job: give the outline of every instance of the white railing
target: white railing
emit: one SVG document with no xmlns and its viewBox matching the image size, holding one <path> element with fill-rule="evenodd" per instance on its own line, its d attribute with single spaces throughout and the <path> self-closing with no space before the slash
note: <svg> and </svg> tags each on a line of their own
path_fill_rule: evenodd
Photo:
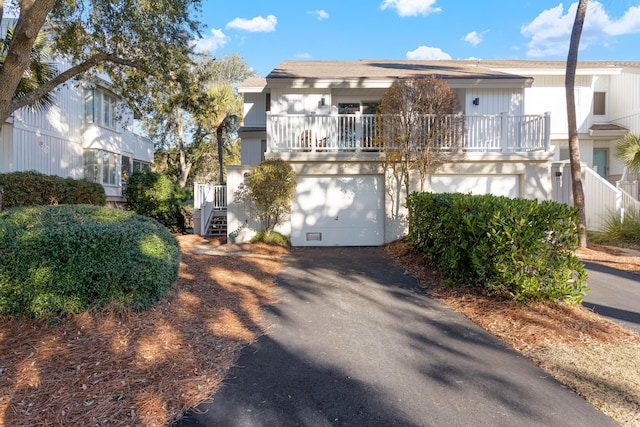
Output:
<svg viewBox="0 0 640 427">
<path fill-rule="evenodd" d="M 626 192 L 638 200 L 638 196 L 640 196 L 639 181 L 635 180 L 633 181 L 616 181 L 616 187 Z"/>
<path fill-rule="evenodd" d="M 210 205 L 212 209 L 226 209 L 227 205 L 226 198 L 226 185 L 216 185 L 212 184 L 194 183 L 194 209 L 200 209 L 204 204 Z"/>
<path fill-rule="evenodd" d="M 623 192 L 604 179 L 595 171 L 588 167 L 584 166 L 582 167 L 584 182 L 585 208 L 587 220 L 587 229 L 595 231 L 603 231 L 606 227 L 607 220 L 611 215 L 615 215 L 622 220 L 623 211 Z"/>
<path fill-rule="evenodd" d="M 378 138 L 381 126 L 377 126 L 378 116 L 365 114 L 346 115 L 296 114 L 275 114 L 267 113 L 267 142 L 269 152 L 355 152 L 380 151 L 384 138 Z M 496 115 L 473 116 L 455 115 L 441 116 L 436 119 L 456 124 L 452 128 L 460 148 L 465 151 L 476 152 L 514 152 L 545 151 L 549 149 L 550 133 L 550 114 L 538 115 L 509 115 L 504 113 Z M 423 122 L 417 122 L 417 126 L 433 126 L 434 116 L 422 116 Z M 465 131 L 458 134 L 459 128 Z"/>
<path fill-rule="evenodd" d="M 635 212 L 636 213 L 640 213 L 640 202 L 634 196 L 623 189 L 618 187 L 621 193 L 621 206 L 623 210 L 623 214 Z"/>
</svg>

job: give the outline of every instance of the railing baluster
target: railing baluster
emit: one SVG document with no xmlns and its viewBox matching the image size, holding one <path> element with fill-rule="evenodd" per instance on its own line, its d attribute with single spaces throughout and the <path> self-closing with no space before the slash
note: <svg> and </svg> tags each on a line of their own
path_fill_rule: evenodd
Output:
<svg viewBox="0 0 640 427">
<path fill-rule="evenodd" d="M 360 115 L 342 114 L 320 115 L 316 114 L 302 115 L 273 114 L 267 113 L 267 138 L 269 152 L 284 152 L 317 151 L 322 152 L 348 150 L 378 151 L 375 143 L 377 136 L 376 115 Z M 499 115 L 469 116 L 461 116 L 464 121 L 464 133 L 458 136 L 456 129 L 451 129 L 441 142 L 443 150 L 449 148 L 454 140 L 461 141 L 461 148 L 466 151 L 479 152 L 500 151 L 498 152 L 540 151 L 549 150 L 550 128 L 550 114 L 536 115 L 516 116 L 503 113 Z M 427 132 L 433 125 L 432 118 L 426 116 L 420 119 L 421 124 Z M 453 115 L 441 118 L 451 125 L 459 118 Z"/>
</svg>

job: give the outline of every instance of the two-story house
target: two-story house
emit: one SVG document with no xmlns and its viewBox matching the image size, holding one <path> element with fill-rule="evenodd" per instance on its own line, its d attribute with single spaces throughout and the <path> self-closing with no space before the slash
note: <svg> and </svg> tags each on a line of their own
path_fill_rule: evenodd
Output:
<svg viewBox="0 0 640 427">
<path fill-rule="evenodd" d="M 568 176 L 561 161 L 568 158 L 566 106 L 564 92 L 564 61 L 442 61 L 365 60 L 361 61 L 284 61 L 265 78 L 251 78 L 239 86 L 245 100 L 244 124 L 239 133 L 242 139 L 242 166 L 228 169 L 228 221 L 230 230 L 246 225 L 259 230 L 248 205 L 236 199 L 236 190 L 255 165 L 265 158 L 279 158 L 288 161 L 299 175 L 291 220 L 279 230 L 290 235 L 294 245 L 377 245 L 397 239 L 406 232 L 405 194 L 393 174 L 384 164 L 384 154 L 375 143 L 375 111 L 377 103 L 395 80 L 405 77 L 435 75 L 445 80 L 456 93 L 464 123 L 460 152 L 432 173 L 427 191 L 485 193 L 542 200 L 556 199 L 571 186 L 565 183 Z M 638 104 L 640 63 L 589 62 L 579 64 L 576 83 L 582 162 L 609 191 L 619 191 L 603 178 L 615 181 L 623 174 L 623 165 L 614 157 L 614 147 L 618 138 L 629 131 L 640 132 Z M 596 214 L 590 222 L 597 228 Z"/>
<path fill-rule="evenodd" d="M 102 184 L 105 189 L 108 204 L 114 206 L 124 202 L 122 195 L 127 178 L 133 171 L 148 167 L 153 160 L 153 145 L 151 141 L 133 131 L 133 114 L 105 79 L 93 78 L 61 85 L 55 93 L 55 104 L 45 111 L 36 111 L 26 108 L 18 109 L 2 127 L 0 135 L 0 172 L 35 171 L 45 174 L 78 179 L 85 179 Z"/>
</svg>

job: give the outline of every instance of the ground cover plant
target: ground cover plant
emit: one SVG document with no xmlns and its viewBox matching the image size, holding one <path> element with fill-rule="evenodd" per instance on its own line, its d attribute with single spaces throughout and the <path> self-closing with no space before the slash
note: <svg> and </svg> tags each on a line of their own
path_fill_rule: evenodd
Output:
<svg viewBox="0 0 640 427">
<path fill-rule="evenodd" d="M 143 309 L 164 297 L 177 278 L 180 255 L 179 246 L 175 238 L 157 221 L 133 213 L 109 208 L 84 205 L 60 205 L 18 208 L 0 211 L 0 313 L 22 315 L 43 318 L 81 312 L 87 309 L 111 304 L 136 309 Z"/>
</svg>

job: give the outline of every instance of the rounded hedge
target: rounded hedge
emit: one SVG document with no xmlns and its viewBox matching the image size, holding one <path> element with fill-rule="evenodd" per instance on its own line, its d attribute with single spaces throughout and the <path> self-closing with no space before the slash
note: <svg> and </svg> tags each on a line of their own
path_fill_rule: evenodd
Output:
<svg viewBox="0 0 640 427">
<path fill-rule="evenodd" d="M 180 251 L 178 241 L 157 221 L 131 212 L 86 205 L 61 205 L 16 208 L 0 212 L 0 313 L 26 315 L 43 318 L 66 313 L 77 313 L 92 307 L 99 307 L 114 303 L 137 309 L 144 309 L 165 296 L 178 277 Z"/>
<path fill-rule="evenodd" d="M 42 174 L 34 171 L 0 173 L 0 186 L 3 190 L 1 209 L 25 206 L 65 204 L 87 204 L 103 206 L 107 203 L 104 189 L 100 184 L 87 181 Z"/>
</svg>

